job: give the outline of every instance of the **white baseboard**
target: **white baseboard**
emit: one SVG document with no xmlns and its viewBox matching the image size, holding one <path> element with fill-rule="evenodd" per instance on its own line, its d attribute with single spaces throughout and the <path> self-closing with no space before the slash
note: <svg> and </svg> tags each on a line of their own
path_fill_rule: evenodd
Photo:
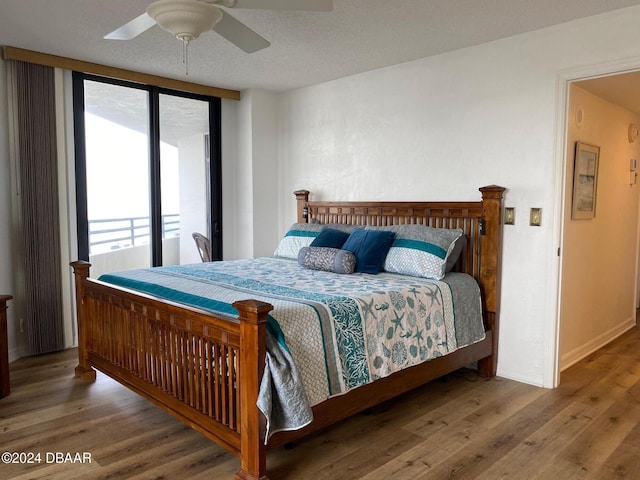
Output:
<svg viewBox="0 0 640 480">
<path fill-rule="evenodd" d="M 26 347 L 13 347 L 15 348 L 10 348 L 8 351 L 9 363 L 10 363 L 23 357 L 28 356 L 28 352 Z"/>
<path fill-rule="evenodd" d="M 516 371 L 511 371 L 503 369 L 498 368 L 497 375 L 499 377 L 538 387 L 543 387 L 542 379 L 536 376 L 532 375 L 528 376 L 522 372 Z"/>
<path fill-rule="evenodd" d="M 624 321 L 620 324 L 604 333 L 596 337 L 589 342 L 572 351 L 561 356 L 560 361 L 560 371 L 563 371 L 614 340 L 632 328 L 636 325 L 636 318 L 633 316 Z"/>
</svg>

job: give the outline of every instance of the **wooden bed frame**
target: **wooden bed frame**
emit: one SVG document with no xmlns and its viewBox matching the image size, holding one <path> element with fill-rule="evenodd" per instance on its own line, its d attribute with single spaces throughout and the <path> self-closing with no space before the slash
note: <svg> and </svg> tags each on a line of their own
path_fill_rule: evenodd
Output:
<svg viewBox="0 0 640 480">
<path fill-rule="evenodd" d="M 265 420 L 256 405 L 261 377 L 264 369 L 266 317 L 272 306 L 249 298 L 234 304 L 239 313 L 239 319 L 216 316 L 203 310 L 161 300 L 151 296 L 112 286 L 89 278 L 89 262 L 74 261 L 79 347 L 79 362 L 74 375 L 85 380 L 95 380 L 97 369 L 148 399 L 239 457 L 241 467 L 235 479 L 267 479 L 266 460 L 267 449 L 288 443 L 476 361 L 481 376 L 495 376 L 497 363 L 502 231 L 503 187 L 489 186 L 481 188 L 482 202 L 309 202 L 309 191 L 296 191 L 299 222 L 342 223 L 361 225 L 383 225 L 415 223 L 445 228 L 462 228 L 469 239 L 457 269 L 472 274 L 479 282 L 482 294 L 486 338 L 482 341 L 422 364 L 415 366 L 328 400 L 313 407 L 314 421 L 302 430 L 276 433 L 265 446 Z"/>
</svg>

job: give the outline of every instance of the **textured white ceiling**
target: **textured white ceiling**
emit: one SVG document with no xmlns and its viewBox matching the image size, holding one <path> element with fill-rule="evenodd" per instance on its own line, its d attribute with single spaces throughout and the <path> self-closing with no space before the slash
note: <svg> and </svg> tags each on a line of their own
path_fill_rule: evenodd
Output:
<svg viewBox="0 0 640 480">
<path fill-rule="evenodd" d="M 640 4 L 640 0 L 336 0 L 332 12 L 308 12 L 231 9 L 231 13 L 270 41 L 272 46 L 253 54 L 246 54 L 214 32 L 208 32 L 192 43 L 189 50 L 189 75 L 185 76 L 181 43 L 157 26 L 130 41 L 103 40 L 103 36 L 143 12 L 150 0 L 0 0 L 0 45 L 6 45 L 210 85 L 240 90 L 253 87 L 281 91 L 310 85 L 390 65 L 449 51 L 620 8 Z"/>
</svg>

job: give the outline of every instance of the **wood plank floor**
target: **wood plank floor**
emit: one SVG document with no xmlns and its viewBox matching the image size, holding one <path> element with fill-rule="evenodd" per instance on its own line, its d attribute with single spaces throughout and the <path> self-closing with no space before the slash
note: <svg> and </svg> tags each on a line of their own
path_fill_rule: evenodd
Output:
<svg viewBox="0 0 640 480">
<path fill-rule="evenodd" d="M 367 415 L 358 415 L 296 445 L 291 450 L 277 449 L 269 453 L 268 466 L 272 480 L 311 478 L 315 480 L 377 479 L 572 480 L 640 479 L 640 328 L 636 328 L 562 374 L 561 387 L 551 391 L 503 379 L 477 379 L 471 371 L 460 371 L 387 403 Z M 232 479 L 240 464 L 237 459 L 186 426 L 100 373 L 95 383 L 84 383 L 73 378 L 75 350 L 20 360 L 11 365 L 12 394 L 0 401 L 0 452 L 40 453 L 40 464 L 0 464 L 0 479 L 104 480 L 180 479 Z M 75 452 L 88 452 L 91 462 L 59 463 L 64 460 L 76 460 Z M 55 452 L 71 454 L 71 458 L 56 456 Z"/>
</svg>

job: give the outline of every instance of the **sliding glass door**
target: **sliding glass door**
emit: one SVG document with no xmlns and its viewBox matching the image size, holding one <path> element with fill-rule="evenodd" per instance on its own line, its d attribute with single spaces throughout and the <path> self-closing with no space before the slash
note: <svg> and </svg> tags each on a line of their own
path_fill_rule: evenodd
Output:
<svg viewBox="0 0 640 480">
<path fill-rule="evenodd" d="M 95 266 L 94 273 L 131 268 L 151 267 L 150 233 L 149 134 L 149 93 L 143 90 L 87 80 L 84 84 L 84 124 L 86 184 L 86 215 L 82 220 L 86 222 L 88 238 L 88 259 Z M 118 115 L 109 108 L 110 104 L 119 105 Z"/>
<path fill-rule="evenodd" d="M 159 99 L 161 206 L 162 213 L 162 265 L 193 263 L 200 260 L 192 235 L 194 231 L 210 237 L 210 209 L 206 208 L 209 191 L 209 107 L 208 102 L 196 99 L 160 94 Z"/>
<path fill-rule="evenodd" d="M 76 168 L 79 256 L 93 263 L 92 276 L 109 271 L 152 266 L 192 263 L 201 261 L 191 233 L 200 232 L 213 241 L 213 259 L 221 259 L 220 226 L 221 205 L 219 111 L 219 99 L 181 94 L 176 92 L 74 73 L 74 110 L 76 145 Z"/>
</svg>

